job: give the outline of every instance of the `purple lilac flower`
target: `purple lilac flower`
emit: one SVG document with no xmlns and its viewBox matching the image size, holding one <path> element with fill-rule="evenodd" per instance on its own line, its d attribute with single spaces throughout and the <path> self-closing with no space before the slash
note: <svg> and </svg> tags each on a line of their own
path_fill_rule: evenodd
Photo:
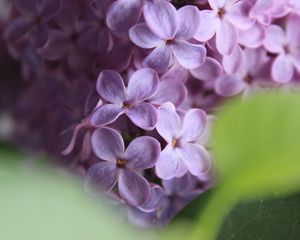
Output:
<svg viewBox="0 0 300 240">
<path fill-rule="evenodd" d="M 131 205 L 135 206 L 139 206 L 145 203 L 149 196 L 150 190 L 150 186 L 147 180 L 138 173 L 140 171 L 145 169 L 152 168 L 155 164 L 160 152 L 160 145 L 158 141 L 151 137 L 140 137 L 133 140 L 125 150 L 124 142 L 120 134 L 115 130 L 108 128 L 99 128 L 92 134 L 92 148 L 97 157 L 105 161 L 96 163 L 88 170 L 87 177 L 87 185 L 93 186 L 104 192 L 109 192 L 118 182 L 118 190 L 122 198 Z"/>
<path fill-rule="evenodd" d="M 298 15 L 293 14 L 288 17 L 286 25 L 286 32 L 283 31 L 282 28 L 276 25 L 270 25 L 267 29 L 267 35 L 265 40 L 264 45 L 269 52 L 273 53 L 278 54 L 273 63 L 272 68 L 272 76 L 275 81 L 281 83 L 287 82 L 291 80 L 294 73 L 294 68 L 298 72 L 300 72 L 300 32 L 298 26 L 300 19 Z"/>
<path fill-rule="evenodd" d="M 200 26 L 198 32 L 195 36 L 196 39 L 202 42 L 205 42 L 212 38 L 215 34 L 216 42 L 216 47 L 219 52 L 223 55 L 231 54 L 237 45 L 238 39 L 238 35 L 237 30 L 239 29 L 246 30 L 253 26 L 255 20 L 249 19 L 249 12 L 252 6 L 249 1 L 227 0 L 208 0 L 212 10 L 203 10 L 200 12 L 201 18 Z"/>
<path fill-rule="evenodd" d="M 12 21 L 7 27 L 5 32 L 5 36 L 8 41 L 14 42 L 18 40 L 22 37 L 27 33 L 28 33 L 30 39 L 37 47 L 41 47 L 47 42 L 48 38 L 49 31 L 47 21 L 55 14 L 58 9 L 60 4 L 60 0 L 53 0 L 49 1 L 45 0 L 41 1 L 35 0 L 13 0 L 14 5 L 21 15 L 17 18 Z"/>
<path fill-rule="evenodd" d="M 207 116 L 202 110 L 196 109 L 191 109 L 187 111 L 183 119 L 180 119 L 179 115 L 176 113 L 175 108 L 172 104 L 167 104 L 158 108 L 158 122 L 156 126 L 157 131 L 164 139 L 167 143 L 167 145 L 162 152 L 156 165 L 156 172 L 157 176 L 163 179 L 171 179 L 175 177 L 180 177 L 189 172 L 195 176 L 200 175 L 207 170 L 210 164 L 210 157 L 207 151 L 201 146 L 195 143 L 198 139 L 205 131 L 207 122 Z"/>
<path fill-rule="evenodd" d="M 133 73 L 128 82 L 128 86 L 126 88 L 123 80 L 118 72 L 111 70 L 107 70 L 100 73 L 97 83 L 97 91 L 103 100 L 108 102 L 95 109 L 90 118 L 92 125 L 99 126 L 103 126 L 114 122 L 120 115 L 125 114 L 137 126 L 147 130 L 151 130 L 155 127 L 157 120 L 156 108 L 151 104 L 144 101 L 151 97 L 156 93 L 159 83 L 159 79 L 157 73 L 153 70 L 145 68 Z"/>
<path fill-rule="evenodd" d="M 148 2 L 144 7 L 144 16 L 146 23 L 140 23 L 134 26 L 130 29 L 129 34 L 131 41 L 141 48 L 148 49 L 154 49 L 144 60 L 143 65 L 154 69 L 159 73 L 165 73 L 172 63 L 172 57 L 173 55 L 181 66 L 187 69 L 192 69 L 201 66 L 204 62 L 206 54 L 206 49 L 203 45 L 189 43 L 188 40 L 194 37 L 198 29 L 198 24 L 200 21 L 200 17 L 198 9 L 193 6 L 185 6 L 176 11 L 175 7 L 170 2 L 159 0 L 158 1 Z"/>
</svg>

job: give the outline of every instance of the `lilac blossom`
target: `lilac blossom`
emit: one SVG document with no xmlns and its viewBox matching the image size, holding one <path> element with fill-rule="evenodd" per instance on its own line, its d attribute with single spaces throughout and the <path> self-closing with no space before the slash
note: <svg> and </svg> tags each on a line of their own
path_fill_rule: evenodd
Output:
<svg viewBox="0 0 300 240">
<path fill-rule="evenodd" d="M 154 69 L 159 73 L 165 73 L 171 64 L 173 55 L 181 66 L 187 69 L 192 69 L 201 66 L 204 62 L 206 54 L 206 49 L 203 45 L 189 43 L 188 40 L 194 37 L 198 29 L 198 24 L 200 21 L 200 17 L 198 9 L 192 6 L 185 6 L 176 11 L 175 7 L 171 3 L 161 0 L 149 2 L 144 6 L 144 16 L 146 23 L 140 23 L 134 26 L 130 29 L 129 34 L 131 41 L 141 48 L 148 49 L 154 49 L 144 60 L 143 65 Z"/>
<path fill-rule="evenodd" d="M 237 45 L 238 41 L 238 29 L 246 30 L 252 27 L 255 21 L 249 18 L 249 12 L 251 9 L 252 5 L 249 1 L 229 0 L 208 0 L 209 4 L 213 10 L 204 10 L 200 11 L 201 19 L 200 26 L 198 32 L 195 36 L 196 39 L 202 42 L 205 42 L 209 40 L 215 35 L 216 43 L 216 47 L 219 52 L 223 55 L 227 55 L 232 53 Z"/>
<path fill-rule="evenodd" d="M 163 179 L 171 179 L 175 177 L 180 177 L 189 172 L 195 176 L 200 175 L 207 170 L 210 164 L 210 158 L 206 149 L 195 143 L 198 139 L 205 131 L 207 123 L 207 116 L 202 110 L 196 109 L 189 109 L 182 120 L 176 112 L 175 107 L 171 104 L 167 104 L 158 108 L 158 122 L 156 128 L 158 132 L 164 139 L 167 143 L 167 145 L 162 152 L 156 166 L 156 174 Z"/>
<path fill-rule="evenodd" d="M 300 33 L 298 25 L 299 25 L 300 17 L 292 13 L 287 19 L 286 28 L 286 32 L 283 31 L 282 28 L 276 25 L 270 25 L 267 29 L 267 35 L 265 40 L 264 45 L 269 52 L 273 53 L 278 54 L 273 63 L 271 73 L 272 77 L 276 82 L 281 83 L 289 82 L 292 78 L 295 71 L 300 72 Z"/>
<path fill-rule="evenodd" d="M 21 15 L 13 20 L 7 27 L 5 33 L 6 39 L 13 42 L 18 40 L 26 34 L 28 33 L 29 37 L 32 41 L 36 47 L 41 47 L 45 44 L 48 39 L 49 34 L 49 30 L 47 21 L 56 13 L 60 5 L 60 0 L 53 0 L 49 1 L 45 0 L 40 1 L 36 0 L 13 0 L 14 5 Z"/>
<path fill-rule="evenodd" d="M 103 126 L 114 122 L 120 115 L 125 114 L 136 126 L 149 130 L 155 127 L 157 120 L 157 115 L 155 107 L 151 104 L 144 101 L 151 97 L 156 93 L 159 83 L 159 79 L 157 73 L 153 70 L 145 68 L 133 73 L 128 82 L 128 85 L 125 89 L 124 81 L 118 72 L 110 70 L 107 70 L 100 73 L 97 83 L 97 91 L 103 100 L 107 101 L 107 105 L 106 103 L 95 109 L 90 118 L 91 124 L 97 126 Z"/>
<path fill-rule="evenodd" d="M 92 134 L 92 148 L 97 157 L 105 161 L 96 163 L 88 170 L 87 177 L 87 185 L 94 186 L 104 192 L 110 191 L 118 182 L 118 191 L 122 198 L 131 205 L 135 206 L 139 206 L 145 203 L 149 197 L 150 190 L 150 186 L 147 180 L 138 173 L 139 171 L 153 167 L 160 153 L 160 145 L 158 141 L 151 137 L 144 136 L 134 139 L 125 150 L 123 139 L 117 131 L 109 128 L 99 128 Z"/>
</svg>

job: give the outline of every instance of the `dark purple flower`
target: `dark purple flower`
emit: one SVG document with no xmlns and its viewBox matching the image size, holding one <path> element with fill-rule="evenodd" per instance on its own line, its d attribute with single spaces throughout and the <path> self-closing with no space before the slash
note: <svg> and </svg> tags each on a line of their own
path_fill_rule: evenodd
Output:
<svg viewBox="0 0 300 240">
<path fill-rule="evenodd" d="M 97 83 L 97 91 L 103 100 L 107 101 L 107 104 L 104 104 L 95 109 L 90 118 L 92 125 L 99 126 L 103 126 L 114 122 L 120 115 L 124 114 L 137 126 L 144 129 L 149 130 L 153 129 L 155 127 L 157 120 L 157 115 L 155 107 L 151 104 L 144 101 L 150 99 L 157 91 L 159 84 L 159 79 L 157 73 L 151 69 L 144 68 L 138 70 L 131 75 L 126 88 L 124 82 L 121 76 L 118 72 L 111 70 L 106 70 L 100 73 Z"/>
<path fill-rule="evenodd" d="M 149 196 L 150 186 L 147 180 L 138 173 L 139 171 L 153 167 L 160 153 L 160 145 L 158 141 L 151 137 L 140 137 L 133 140 L 125 150 L 124 142 L 120 134 L 115 130 L 108 128 L 102 128 L 95 130 L 92 136 L 92 148 L 95 155 L 105 161 L 94 164 L 88 171 L 86 181 L 88 186 L 93 186 L 105 192 L 110 191 L 118 182 L 118 189 L 122 198 L 131 205 L 135 206 L 139 206 L 145 203 Z"/>
</svg>

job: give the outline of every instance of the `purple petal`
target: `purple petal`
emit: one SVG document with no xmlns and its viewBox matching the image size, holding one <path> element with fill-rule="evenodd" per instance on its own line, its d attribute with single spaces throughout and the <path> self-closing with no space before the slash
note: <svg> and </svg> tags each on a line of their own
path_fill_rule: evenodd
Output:
<svg viewBox="0 0 300 240">
<path fill-rule="evenodd" d="M 284 32 L 281 27 L 280 27 L 276 25 L 271 25 L 267 28 L 266 33 L 266 35 L 264 43 L 265 48 L 269 51 L 273 53 L 280 53 L 284 51 L 283 45 L 284 46 L 286 42 L 285 32 L 284 34 Z"/>
<path fill-rule="evenodd" d="M 91 124 L 94 126 L 103 126 L 111 123 L 115 121 L 119 116 L 125 112 L 126 111 L 119 106 L 120 105 L 112 104 L 104 104 L 95 109 L 95 111 L 91 114 L 90 119 Z"/>
<path fill-rule="evenodd" d="M 70 142 L 69 144 L 62 153 L 63 155 L 67 155 L 71 153 L 75 146 L 79 131 L 81 130 L 82 126 L 83 125 L 78 124 L 75 128 Z"/>
<path fill-rule="evenodd" d="M 105 193 L 109 191 L 113 188 L 116 183 L 117 180 L 118 170 L 115 165 L 115 164 L 107 162 L 99 162 L 88 169 L 86 178 L 85 179 L 85 184 L 88 189 L 95 190 Z"/>
<path fill-rule="evenodd" d="M 214 35 L 217 29 L 217 27 L 220 21 L 215 11 L 209 10 L 202 10 L 204 11 L 200 11 L 200 22 L 198 31 L 194 38 L 198 40 L 198 41 L 205 42 L 212 38 Z"/>
<path fill-rule="evenodd" d="M 97 82 L 97 86 L 96 86 L 98 94 L 105 100 L 112 103 L 122 103 L 125 99 L 125 88 L 123 80 L 120 74 L 117 72 L 113 70 L 106 70 L 101 72 L 98 78 Z"/>
<path fill-rule="evenodd" d="M 188 173 L 188 170 L 186 166 L 182 160 L 180 160 L 179 163 L 177 172 L 176 177 L 177 178 L 183 177 L 184 175 Z"/>
<path fill-rule="evenodd" d="M 268 10 L 271 8 L 274 0 L 257 0 L 253 6 L 249 14 L 250 18 L 257 17 L 262 15 Z"/>
<path fill-rule="evenodd" d="M 149 48 L 153 48 L 158 46 L 165 42 L 161 39 L 151 32 L 147 25 L 144 23 L 139 23 L 130 28 L 129 33 L 130 40 L 136 45 L 142 48 L 148 49 Z"/>
<path fill-rule="evenodd" d="M 229 74 L 234 74 L 238 72 L 241 68 L 244 63 L 245 59 L 243 51 L 240 46 L 237 46 L 231 54 L 223 56 L 223 62 L 222 62 L 225 72 Z"/>
<path fill-rule="evenodd" d="M 154 33 L 161 38 L 166 40 L 171 39 L 173 39 L 176 33 L 177 29 L 178 22 L 177 13 L 175 7 L 170 3 L 164 0 L 156 0 L 152 1 L 146 1 L 144 8 L 144 17 L 147 24 L 153 33 Z"/>
<path fill-rule="evenodd" d="M 250 29 L 246 30 L 240 30 L 238 34 L 239 35 L 239 39 L 238 40 L 241 45 L 251 48 L 257 48 L 262 45 L 266 35 L 265 31 L 265 27 L 262 24 L 256 23 Z"/>
<path fill-rule="evenodd" d="M 169 180 L 175 177 L 176 177 L 178 171 L 179 165 L 179 161 L 180 161 L 179 157 L 176 152 L 175 149 L 172 148 L 172 146 L 168 145 L 161 153 L 159 158 L 156 164 L 156 169 L 155 167 L 156 174 L 159 178 Z"/>
<path fill-rule="evenodd" d="M 300 30 L 299 28 L 300 16 L 295 14 L 290 14 L 287 21 L 287 26 L 286 30 L 287 38 L 289 42 L 298 46 L 300 45 L 299 43 L 300 39 Z"/>
<path fill-rule="evenodd" d="M 186 166 L 192 175 L 197 176 L 201 175 L 202 174 L 208 170 L 210 166 L 210 157 L 208 152 L 202 146 L 194 144 L 187 144 L 180 148 L 181 155 L 182 153 L 182 158 Z"/>
<path fill-rule="evenodd" d="M 135 139 L 130 143 L 125 152 L 125 157 L 128 161 L 127 167 L 138 170 L 150 168 L 154 166 L 159 156 L 160 152 L 160 143 L 155 139 L 151 137 L 145 136 L 141 137 L 139 137 Z"/>
<path fill-rule="evenodd" d="M 163 191 L 161 187 L 157 185 L 151 186 L 149 196 L 145 203 L 144 202 L 142 206 L 141 205 L 141 209 L 144 211 L 148 211 L 147 212 L 155 210 L 156 207 L 157 209 L 157 206 L 163 195 Z"/>
<path fill-rule="evenodd" d="M 133 123 L 137 126 L 145 130 L 153 130 L 157 122 L 157 113 L 155 108 L 149 103 L 142 102 L 142 103 L 137 104 L 130 108 L 126 111 L 126 114 Z"/>
<path fill-rule="evenodd" d="M 210 81 L 215 79 L 221 75 L 223 71 L 223 69 L 219 62 L 214 59 L 210 57 L 207 57 L 203 65 L 195 69 L 191 69 L 190 72 L 194 77 L 200 80 L 206 81 Z"/>
<path fill-rule="evenodd" d="M 232 53 L 235 48 L 237 44 L 237 33 L 235 29 L 231 24 L 226 21 L 222 20 L 224 21 L 220 21 L 220 23 L 218 26 L 216 33 L 216 46 L 218 51 L 223 55 L 227 55 Z"/>
<path fill-rule="evenodd" d="M 161 78 L 161 80 L 168 80 L 175 81 L 179 81 L 183 83 L 184 83 L 188 80 L 189 74 L 189 72 L 184 68 L 176 62 L 175 62 Z"/>
<path fill-rule="evenodd" d="M 204 63 L 206 55 L 206 49 L 204 46 L 196 44 L 192 44 L 185 41 L 175 41 L 177 42 L 172 45 L 172 48 L 174 55 L 181 66 L 187 69 L 192 69 L 196 68 L 200 66 Z"/>
<path fill-rule="evenodd" d="M 171 102 L 176 106 L 180 105 L 183 102 L 187 95 L 187 90 L 184 84 L 180 82 L 175 81 L 171 80 L 165 80 L 160 82 L 159 87 L 155 95 L 150 98 L 150 101 L 155 104 L 161 104 L 169 102 Z M 170 88 L 170 84 L 172 84 L 172 88 Z"/>
<path fill-rule="evenodd" d="M 293 63 L 296 68 L 299 74 L 300 72 L 300 52 L 298 52 L 298 53 L 292 56 L 291 56 Z"/>
<path fill-rule="evenodd" d="M 21 17 L 17 18 L 16 18 L 9 23 L 6 28 L 4 32 L 4 36 L 6 40 L 10 42 L 14 42 L 18 40 L 27 33 L 30 28 L 30 22 L 25 19 Z"/>
<path fill-rule="evenodd" d="M 255 19 L 251 19 L 249 16 L 249 13 L 252 7 L 252 4 L 248 1 L 234 1 L 234 2 L 230 8 L 230 9 L 227 10 L 226 19 L 227 19 L 233 24 L 240 29 L 244 29 L 244 30 L 248 29 L 253 26 L 254 22 L 255 24 Z"/>
<path fill-rule="evenodd" d="M 134 171 L 125 168 L 120 171 L 119 175 L 118 184 L 119 192 L 122 198 L 131 205 L 136 206 L 138 206 L 142 204 L 147 200 L 149 196 L 150 188 L 148 181 Z"/>
<path fill-rule="evenodd" d="M 47 19 L 51 17 L 56 13 L 60 6 L 61 0 L 50 0 L 52 1 L 46 0 L 41 0 L 40 3 L 40 11 L 42 16 Z"/>
<path fill-rule="evenodd" d="M 128 83 L 127 92 L 127 100 L 130 102 L 140 102 L 145 100 L 154 95 L 157 90 L 159 83 L 159 78 L 157 74 L 154 70 L 146 68 L 142 68 L 134 72 L 130 78 Z"/>
<path fill-rule="evenodd" d="M 115 162 L 117 157 L 123 155 L 124 149 L 124 143 L 122 137 L 119 132 L 113 129 L 109 128 L 98 128 L 93 132 L 91 140 L 92 148 L 93 151 L 96 156 L 101 159 L 106 161 Z"/>
<path fill-rule="evenodd" d="M 208 0 L 209 4 L 210 5 L 212 9 L 217 10 L 221 8 L 225 7 L 226 4 L 228 0 Z"/>
<path fill-rule="evenodd" d="M 172 57 L 171 48 L 167 45 L 164 44 L 156 48 L 147 56 L 143 62 L 143 66 L 151 68 L 157 71 L 157 73 L 161 74 L 165 73 L 168 69 L 171 63 Z"/>
<path fill-rule="evenodd" d="M 177 32 L 175 37 L 176 39 L 180 39 L 187 40 L 193 37 L 194 37 L 197 32 L 200 21 L 200 16 L 198 8 L 194 6 L 184 6 L 177 11 L 178 19 L 178 27 Z"/>
<path fill-rule="evenodd" d="M 128 35 L 128 31 L 138 20 L 142 12 L 142 5 L 143 7 L 142 1 L 138 0 L 117 0 L 119 1 L 114 1 L 110 6 L 107 13 L 106 21 L 109 28 L 119 37 L 123 38 L 127 36 Z"/>
<path fill-rule="evenodd" d="M 292 61 L 292 59 L 284 54 L 280 54 L 275 60 L 272 66 L 272 67 L 271 73 L 273 80 L 279 83 L 284 83 L 288 82 L 292 79 L 294 72 L 294 67 Z"/>
<path fill-rule="evenodd" d="M 229 75 L 225 74 L 221 76 L 220 76 L 215 83 L 215 90 L 219 95 L 227 97 L 236 95 L 238 94 L 245 89 L 246 85 L 246 83 L 241 78 L 234 75 Z"/>
<path fill-rule="evenodd" d="M 158 132 L 167 142 L 171 143 L 174 137 L 178 137 L 180 128 L 180 121 L 179 117 L 176 112 L 175 109 L 174 105 L 168 104 L 169 105 L 164 105 L 158 108 L 157 112 L 158 116 L 158 121 L 156 125 L 156 128 Z"/>
<path fill-rule="evenodd" d="M 207 122 L 208 122 L 206 113 L 203 111 L 199 109 L 191 109 L 185 114 L 184 118 L 181 131 L 181 136 L 184 140 L 188 142 L 192 142 L 197 141 L 199 137 L 203 134 L 207 127 Z"/>
</svg>

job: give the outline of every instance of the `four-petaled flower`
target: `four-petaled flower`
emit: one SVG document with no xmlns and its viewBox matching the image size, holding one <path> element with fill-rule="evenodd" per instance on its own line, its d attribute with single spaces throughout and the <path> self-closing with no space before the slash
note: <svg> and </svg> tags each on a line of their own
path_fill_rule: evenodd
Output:
<svg viewBox="0 0 300 240">
<path fill-rule="evenodd" d="M 124 142 L 121 136 L 117 131 L 110 128 L 99 128 L 92 134 L 92 148 L 95 155 L 105 161 L 94 164 L 88 171 L 86 181 L 87 187 L 95 188 L 107 192 L 114 188 L 117 182 L 119 193 L 124 200 L 131 205 L 136 206 L 140 206 L 148 200 L 150 190 L 150 186 L 147 180 L 137 172 L 154 166 L 160 153 L 160 144 L 156 139 L 147 136 L 139 137 L 133 140 L 125 150 Z"/>
<path fill-rule="evenodd" d="M 154 129 L 157 121 L 157 117 L 156 108 L 151 104 L 145 101 L 154 95 L 158 88 L 159 82 L 159 78 L 156 72 L 151 69 L 143 68 L 133 73 L 130 78 L 127 87 L 125 87 L 123 80 L 119 73 L 113 70 L 106 70 L 100 73 L 97 83 L 97 91 L 103 100 L 107 101 L 107 104 L 104 104 L 95 109 L 95 110 L 90 117 L 91 124 L 95 126 L 103 126 L 114 122 L 120 115 L 124 114 L 137 126 L 143 129 L 148 130 Z"/>
<path fill-rule="evenodd" d="M 161 153 L 156 166 L 156 175 L 162 179 L 171 179 L 175 177 L 181 177 L 189 171 L 193 176 L 199 176 L 208 170 L 210 165 L 210 156 L 206 149 L 197 143 L 201 135 L 205 132 L 207 125 L 207 116 L 202 110 L 196 109 L 191 109 L 187 111 L 183 119 L 176 113 L 174 105 L 170 104 L 165 104 L 158 109 L 158 121 L 156 128 L 158 132 L 166 141 L 167 145 Z"/>
</svg>

